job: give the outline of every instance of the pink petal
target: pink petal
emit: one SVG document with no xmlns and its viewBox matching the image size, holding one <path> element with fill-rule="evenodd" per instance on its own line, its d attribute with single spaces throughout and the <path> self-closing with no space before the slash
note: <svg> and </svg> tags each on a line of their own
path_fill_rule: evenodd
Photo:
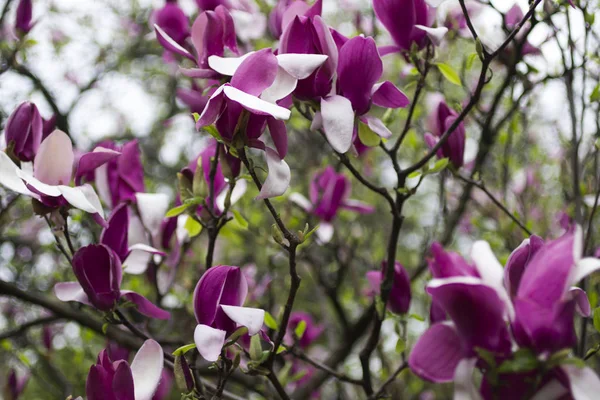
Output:
<svg viewBox="0 0 600 400">
<path fill-rule="evenodd" d="M 156 341 L 150 339 L 145 341 L 141 348 L 137 352 L 131 365 L 131 370 L 133 377 L 135 392 L 135 400 L 151 400 L 153 395 L 159 384 L 163 370 L 164 356 L 162 348 Z"/>
<path fill-rule="evenodd" d="M 442 42 L 444 37 L 448 31 L 448 28 L 444 27 L 432 28 L 426 26 L 420 25 L 415 25 L 415 28 L 424 31 L 427 35 L 430 40 L 435 46 L 439 46 Z"/>
<path fill-rule="evenodd" d="M 101 147 L 96 147 L 93 151 L 85 154 L 79 159 L 75 180 L 75 184 L 79 185 L 82 177 L 91 172 L 102 165 L 113 159 L 117 157 L 121 154 L 120 152 L 105 148 Z"/>
<path fill-rule="evenodd" d="M 296 88 L 297 84 L 297 79 L 284 70 L 283 68 L 279 67 L 277 73 L 275 80 L 272 85 L 264 90 L 261 95 L 260 98 L 266 101 L 273 103 L 287 96 L 293 92 Z"/>
<path fill-rule="evenodd" d="M 57 283 L 54 287 L 54 292 L 57 298 L 63 302 L 76 301 L 83 304 L 91 305 L 87 295 L 86 295 L 81 286 L 78 282 L 63 282 Z"/>
<path fill-rule="evenodd" d="M 313 72 L 327 61 L 328 57 L 327 55 L 317 54 L 279 54 L 277 57 L 278 65 L 295 78 L 299 80 L 305 79 L 310 76 Z"/>
<path fill-rule="evenodd" d="M 268 124 L 270 134 L 274 144 L 281 159 L 282 159 L 286 156 L 288 148 L 288 142 L 287 131 L 285 123 L 282 121 L 270 118 L 267 121 L 267 126 Z"/>
<path fill-rule="evenodd" d="M 282 159 L 279 156 L 275 151 L 267 147 L 265 152 L 268 169 L 268 175 L 257 198 L 258 199 L 263 199 L 280 196 L 286 191 L 289 186 L 291 178 L 291 172 L 287 163 Z"/>
<path fill-rule="evenodd" d="M 143 244 L 137 244 L 129 247 L 129 253 L 123 263 L 124 271 L 130 274 L 141 274 L 145 272 L 153 254 L 157 254 L 163 256 L 167 255 L 163 252 L 150 246 Z"/>
<path fill-rule="evenodd" d="M 351 102 L 343 96 L 335 95 L 321 100 L 321 116 L 323 124 L 324 132 L 329 142 L 335 151 L 342 153 L 348 152 L 352 144 L 352 140 L 354 125 L 354 113 Z"/>
<path fill-rule="evenodd" d="M 137 206 L 143 225 L 150 233 L 153 239 L 157 238 L 159 236 L 162 222 L 169 206 L 169 198 L 166 194 L 158 193 L 153 194 L 149 193 L 136 193 Z"/>
<path fill-rule="evenodd" d="M 264 320 L 265 311 L 257 308 L 242 307 L 225 305 L 221 305 L 221 308 L 229 318 L 235 322 L 239 327 L 244 326 L 248 328 L 248 333 L 251 337 L 256 334 L 261 330 Z"/>
<path fill-rule="evenodd" d="M 272 85 L 276 77 L 278 68 L 277 59 L 269 48 L 257 51 L 245 59 L 236 70 L 230 82 L 231 86 L 238 89 L 243 92 L 253 96 L 258 96 L 266 89 Z"/>
<path fill-rule="evenodd" d="M 158 42 L 167 50 L 183 56 L 195 61 L 195 59 L 192 54 L 180 45 L 167 34 L 157 25 L 155 23 L 154 27 Z"/>
<path fill-rule="evenodd" d="M 594 370 L 588 367 L 580 368 L 575 365 L 564 365 L 560 368 L 566 373 L 568 379 L 572 397 L 578 400 L 591 400 L 596 399 L 600 390 L 600 380 Z"/>
<path fill-rule="evenodd" d="M 277 119 L 284 120 L 290 119 L 291 111 L 287 109 L 261 99 L 255 96 L 246 93 L 234 87 L 227 85 L 223 87 L 224 94 L 231 100 L 241 105 L 250 112 L 261 115 L 269 115 Z"/>
<path fill-rule="evenodd" d="M 66 185 L 70 183 L 72 174 L 74 159 L 74 155 L 71 140 L 67 134 L 59 130 L 56 130 L 42 141 L 34 160 L 34 177 L 44 183 L 51 185 L 57 185 L 61 184 Z"/>
<path fill-rule="evenodd" d="M 33 196 L 33 194 L 26 186 L 23 182 L 18 173 L 20 170 L 17 166 L 4 151 L 0 151 L 0 184 L 6 188 L 12 191 L 29 196 Z"/>
<path fill-rule="evenodd" d="M 127 290 L 121 290 L 121 298 L 131 302 L 137 306 L 137 310 L 142 314 L 151 318 L 166 320 L 170 319 L 170 313 L 160 308 L 155 305 L 145 297 L 135 292 Z"/>
<path fill-rule="evenodd" d="M 372 100 L 375 105 L 386 108 L 403 108 L 409 105 L 410 101 L 407 96 L 392 83 L 389 81 L 384 81 L 384 82 L 376 84 L 372 87 Z"/>
<path fill-rule="evenodd" d="M 245 59 L 254 54 L 254 52 L 250 52 L 239 57 L 222 57 L 214 55 L 208 57 L 208 64 L 210 68 L 222 75 L 233 76 L 239 67 Z"/>
</svg>

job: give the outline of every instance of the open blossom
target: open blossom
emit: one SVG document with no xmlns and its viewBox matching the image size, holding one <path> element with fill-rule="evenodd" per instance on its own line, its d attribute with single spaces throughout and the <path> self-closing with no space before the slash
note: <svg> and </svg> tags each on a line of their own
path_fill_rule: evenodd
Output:
<svg viewBox="0 0 600 400">
<path fill-rule="evenodd" d="M 61 130 L 56 130 L 41 142 L 33 162 L 33 173 L 28 169 L 20 168 L 16 166 L 6 153 L 0 151 L 0 184 L 13 191 L 33 198 L 39 201 L 45 206 L 52 209 L 67 205 L 74 207 L 93 214 L 99 222 L 103 222 L 103 211 L 98 197 L 93 188 L 88 184 L 74 187 L 70 186 L 73 175 L 74 154 L 71 139 Z M 80 178 L 112 159 L 118 157 L 120 153 L 109 149 L 98 148 L 93 152 L 87 153 L 80 157 L 75 175 L 75 181 L 78 182 Z"/>
<path fill-rule="evenodd" d="M 429 128 L 431 132 L 425 133 L 425 141 L 430 148 L 433 148 L 446 131 L 449 129 L 458 117 L 458 113 L 452 109 L 441 99 L 429 119 Z M 454 130 L 441 148 L 437 152 L 437 158 L 448 158 L 451 163 L 457 168 L 463 167 L 464 161 L 464 156 L 466 135 L 465 131 L 464 122 L 460 122 Z"/>
<path fill-rule="evenodd" d="M 193 297 L 194 311 L 198 324 L 194 333 L 194 340 L 201 356 L 208 361 L 216 361 L 219 357 L 226 338 L 241 326 L 247 327 L 250 337 L 260 332 L 264 319 L 264 310 L 255 308 L 243 307 L 248 291 L 248 285 L 244 275 L 239 267 L 220 265 L 206 271 L 196 286 Z"/>
<path fill-rule="evenodd" d="M 5 137 L 8 148 L 10 148 L 13 155 L 21 161 L 33 161 L 42 140 L 43 122 L 42 118 L 35 104 L 28 102 L 24 102 L 15 109 L 6 122 L 5 133 Z"/>
<path fill-rule="evenodd" d="M 141 348 L 137 352 L 131 365 L 125 360 L 118 360 L 114 361 L 110 358 L 106 349 L 99 352 L 96 364 L 90 367 L 86 383 L 86 400 L 110 400 L 114 399 L 141 400 L 152 400 L 162 376 L 164 357 L 162 347 L 155 341 L 150 339 L 145 341 Z"/>
<path fill-rule="evenodd" d="M 388 300 L 387 306 L 390 311 L 396 314 L 404 314 L 408 312 L 410 304 L 411 298 L 410 279 L 406 270 L 399 262 L 395 262 L 394 268 L 392 288 Z M 385 261 L 381 263 L 383 268 L 379 271 L 368 271 L 366 277 L 371 288 L 371 293 L 378 295 L 380 292 L 381 284 L 385 277 L 386 267 L 387 263 Z"/>
<path fill-rule="evenodd" d="M 375 210 L 373 206 L 364 203 L 358 200 L 350 199 L 351 187 L 351 182 L 344 174 L 336 172 L 333 167 L 329 166 L 317 173 L 313 177 L 310 184 L 309 199 L 307 199 L 299 193 L 291 193 L 290 199 L 310 213 L 318 217 L 321 221 L 317 233 L 320 239 L 327 243 L 332 237 L 334 230 L 332 222 L 340 210 L 347 210 L 365 214 L 371 213 Z"/>
<path fill-rule="evenodd" d="M 135 292 L 127 290 L 121 290 L 122 272 L 122 265 L 118 255 L 111 248 L 104 244 L 90 245 L 80 248 L 75 254 L 72 261 L 73 269 L 77 282 L 62 282 L 55 285 L 54 292 L 61 301 L 74 301 L 93 306 L 102 311 L 111 311 L 122 301 L 128 301 L 136 305 L 139 312 L 151 318 L 169 319 L 170 314 L 156 306 L 143 296 Z"/>
<path fill-rule="evenodd" d="M 528 238 L 511 254 L 504 271 L 486 242 L 476 242 L 473 247 L 472 256 L 478 276 L 473 276 L 467 268 L 453 268 L 457 274 L 432 280 L 427 286 L 427 291 L 449 316 L 450 321 L 434 323 L 416 343 L 409 359 L 410 368 L 420 377 L 436 382 L 446 382 L 454 380 L 457 393 L 470 393 L 471 399 L 495 398 L 493 381 L 485 374 L 479 391 L 473 387 L 471 375 L 476 365 L 483 367 L 487 361 L 479 359 L 476 349 L 488 351 L 499 364 L 511 357 L 515 346 L 532 351 L 541 363 L 556 352 L 572 347 L 577 341 L 573 322 L 576 309 L 585 316 L 591 315 L 590 306 L 584 291 L 572 286 L 592 272 L 600 268 L 600 260 L 593 258 L 581 258 L 583 242 L 581 229 L 577 228 L 557 239 L 543 244 L 539 237 Z M 499 376 L 500 381 L 512 383 L 500 386 L 503 398 L 520 398 L 526 393 L 543 393 L 550 396 L 549 392 L 557 397 L 539 397 L 555 399 L 570 392 L 575 398 L 593 393 L 600 385 L 600 381 L 591 369 L 564 364 L 548 371 L 536 370 L 523 373 L 509 373 Z M 530 379 L 538 372 L 544 376 L 538 381 Z"/>
</svg>

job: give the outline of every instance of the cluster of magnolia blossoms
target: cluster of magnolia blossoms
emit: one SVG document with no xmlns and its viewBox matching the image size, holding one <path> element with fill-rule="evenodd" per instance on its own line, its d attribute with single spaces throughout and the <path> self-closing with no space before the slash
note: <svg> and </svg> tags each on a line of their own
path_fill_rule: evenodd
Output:
<svg viewBox="0 0 600 400">
<path fill-rule="evenodd" d="M 577 342 L 574 325 L 575 310 L 585 316 L 590 316 L 590 306 L 584 291 L 574 285 L 590 273 L 600 269 L 600 260 L 593 258 L 582 258 L 583 244 L 582 231 L 578 226 L 557 239 L 544 243 L 539 237 L 533 236 L 522 243 L 510 256 L 504 269 L 492 253 L 487 242 L 476 242 L 471 253 L 473 266 L 456 253 L 447 253 L 438 244 L 434 244 L 430 270 L 434 278 L 427 286 L 426 290 L 432 298 L 431 319 L 432 325 L 419 339 L 410 353 L 409 364 L 413 372 L 424 379 L 436 382 L 454 382 L 456 398 L 475 399 L 516 398 L 557 399 L 569 394 L 575 399 L 594 398 L 600 389 L 600 380 L 590 368 L 583 366 L 580 360 L 568 358 L 569 352 Z M 473 381 L 474 369 L 482 371 L 483 376 L 480 387 L 476 388 Z"/>
</svg>

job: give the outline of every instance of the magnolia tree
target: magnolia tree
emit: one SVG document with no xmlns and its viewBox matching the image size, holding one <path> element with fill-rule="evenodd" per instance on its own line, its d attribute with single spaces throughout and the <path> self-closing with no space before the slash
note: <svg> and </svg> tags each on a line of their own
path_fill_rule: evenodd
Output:
<svg viewBox="0 0 600 400">
<path fill-rule="evenodd" d="M 600 197 L 600 29 L 594 18 L 600 5 L 594 0 L 532 0 L 525 2 L 474 0 L 379 0 L 356 2 L 285 0 L 51 1 L 5 0 L 0 12 L 0 119 L 4 138 L 0 158 L 0 375 L 4 399 L 162 400 L 167 399 L 593 399 L 599 397 L 600 308 L 598 302 L 600 234 L 594 220 Z"/>
</svg>

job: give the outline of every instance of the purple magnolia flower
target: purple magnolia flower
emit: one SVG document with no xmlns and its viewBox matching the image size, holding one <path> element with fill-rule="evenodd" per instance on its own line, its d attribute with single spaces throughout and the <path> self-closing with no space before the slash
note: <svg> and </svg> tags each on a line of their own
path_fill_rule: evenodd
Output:
<svg viewBox="0 0 600 400">
<path fill-rule="evenodd" d="M 219 6 L 223 6 L 227 8 L 229 8 L 229 2 L 226 0 L 196 0 L 197 5 L 200 10 L 205 11 L 214 10 Z"/>
<path fill-rule="evenodd" d="M 178 5 L 175 0 L 171 2 L 168 2 L 160 9 L 153 12 L 152 17 L 153 22 L 158 26 L 177 43 L 181 45 L 184 44 L 185 40 L 189 35 L 189 22 L 187 17 L 183 11 Z"/>
<path fill-rule="evenodd" d="M 392 46 L 387 46 L 381 49 L 382 56 L 393 52 L 406 51 L 410 50 L 413 43 L 419 48 L 425 47 L 426 42 L 426 35 L 434 44 L 439 45 L 443 37 L 448 30 L 446 27 L 435 28 L 431 28 L 432 18 L 433 13 L 425 0 L 373 0 L 373 8 L 378 19 L 389 32 L 395 44 Z"/>
<path fill-rule="evenodd" d="M 17 400 L 20 396 L 24 390 L 31 375 L 27 374 L 18 377 L 15 369 L 11 368 L 8 374 L 6 385 L 3 392 L 6 397 L 6 400 Z"/>
<path fill-rule="evenodd" d="M 202 12 L 196 19 L 191 30 L 191 39 L 196 55 L 196 57 L 159 25 L 155 24 L 154 27 L 159 43 L 167 50 L 190 59 L 196 62 L 200 69 L 181 69 L 182 73 L 191 77 L 202 78 L 210 78 L 218 77 L 218 74 L 208 68 L 208 58 L 214 55 L 223 57 L 226 47 L 235 54 L 239 54 L 237 47 L 235 28 L 233 20 L 228 10 L 222 5 L 217 5 L 213 11 L 210 10 Z"/>
<path fill-rule="evenodd" d="M 410 279 L 406 270 L 399 262 L 395 262 L 394 268 L 393 283 L 387 306 L 390 311 L 397 314 L 403 314 L 407 313 L 410 305 L 411 298 Z M 386 264 L 385 260 L 382 264 L 382 271 L 369 271 L 365 274 L 371 288 L 371 293 L 378 295 L 380 292 L 381 284 L 385 276 Z"/>
<path fill-rule="evenodd" d="M 308 348 L 311 344 L 317 340 L 324 331 L 324 326 L 320 324 L 315 324 L 311 315 L 305 312 L 297 311 L 291 314 L 289 320 L 287 334 L 288 338 L 286 339 L 289 343 L 293 343 L 291 336 L 300 322 L 304 321 L 306 325 L 304 333 L 298 342 L 299 346 L 304 349 Z"/>
<path fill-rule="evenodd" d="M 458 113 L 450 108 L 442 99 L 438 104 L 434 113 L 430 115 L 429 128 L 432 133 L 425 133 L 425 141 L 430 148 L 433 148 L 440 138 L 450 127 L 458 117 Z M 461 122 L 446 141 L 442 147 L 437 151 L 437 158 L 448 158 L 451 163 L 457 168 L 463 167 L 464 161 L 465 139 L 465 131 L 464 122 Z"/>
<path fill-rule="evenodd" d="M 593 258 L 581 258 L 583 239 L 581 229 L 577 228 L 556 240 L 543 244 L 538 236 L 528 239 L 511 254 L 504 271 L 486 242 L 476 242 L 471 255 L 479 276 L 465 275 L 433 279 L 427 286 L 427 291 L 449 316 L 451 321 L 434 323 L 416 343 L 409 359 L 410 368 L 422 378 L 436 382 L 455 381 L 457 393 L 467 390 L 473 399 L 488 398 L 490 384 L 485 377 L 480 393 L 473 386 L 471 375 L 475 366 L 486 361 L 479 360 L 475 348 L 487 350 L 499 362 L 511 357 L 513 342 L 522 348 L 529 348 L 543 360 L 556 351 L 572 347 L 576 342 L 573 320 L 575 309 L 588 317 L 591 312 L 585 292 L 571 286 L 600 267 L 600 260 Z M 583 390 L 580 384 L 584 383 L 590 387 L 600 387 L 600 381 L 591 370 L 561 366 L 552 371 L 542 383 L 554 382 L 555 391 L 572 392 Z M 510 398 L 518 398 L 534 389 L 550 390 L 544 387 L 532 387 L 530 379 L 526 392 L 518 392 L 522 386 L 516 382 L 513 386 Z"/>
<path fill-rule="evenodd" d="M 320 16 L 322 11 L 322 0 L 317 0 L 313 5 L 309 5 L 307 2 L 299 0 L 279 0 L 269 15 L 268 24 L 268 28 L 273 36 L 278 39 L 286 28 L 297 16 L 310 17 L 317 15 Z"/>
<path fill-rule="evenodd" d="M 28 102 L 24 102 L 15 109 L 6 122 L 5 133 L 5 138 L 8 146 L 14 156 L 21 161 L 33 161 L 42 140 L 43 124 L 42 118 L 35 104 Z"/>
<path fill-rule="evenodd" d="M 206 271 L 196 286 L 193 297 L 194 305 L 194 311 L 198 324 L 194 333 L 194 340 L 201 356 L 211 363 L 219 358 L 226 337 L 235 331 L 238 327 L 245 326 L 248 330 L 248 334 L 252 336 L 260 332 L 264 319 L 264 310 L 254 308 L 242 307 L 248 293 L 248 285 L 244 275 L 239 267 L 220 265 Z"/>
<path fill-rule="evenodd" d="M 15 27 L 18 33 L 23 34 L 27 34 L 32 28 L 34 24 L 32 24 L 32 0 L 20 0 L 16 10 L 16 14 Z"/>
<path fill-rule="evenodd" d="M 86 392 L 87 400 L 152 400 L 162 377 L 164 357 L 162 347 L 155 341 L 151 339 L 145 341 L 137 353 L 131 365 L 125 360 L 112 361 L 106 350 L 102 350 L 98 356 L 96 364 L 90 367 L 86 383 Z"/>
<path fill-rule="evenodd" d="M 176 97 L 187 106 L 192 113 L 202 113 L 210 97 L 214 91 L 212 87 L 220 83 L 216 80 L 207 80 L 205 87 L 209 88 L 206 92 L 193 81 L 191 88 L 185 88 L 181 87 L 176 90 Z"/>
<path fill-rule="evenodd" d="M 93 214 L 98 222 L 103 222 L 103 211 L 98 197 L 93 188 L 88 184 L 73 187 L 69 186 L 73 175 L 74 154 L 71 140 L 68 135 L 60 130 L 56 130 L 42 141 L 35 156 L 33 164 L 33 174 L 29 168 L 23 169 L 16 166 L 6 153 L 0 151 L 0 184 L 11 190 L 38 200 L 48 207 L 53 208 L 68 205 Z M 84 154 L 79 159 L 75 176 L 75 182 L 79 184 L 81 178 L 105 163 L 117 157 L 121 153 L 104 148 L 98 148 L 93 152 Z"/>
<path fill-rule="evenodd" d="M 465 16 L 460 5 L 457 4 L 449 10 L 445 17 L 444 22 L 444 26 L 450 30 L 454 30 L 458 31 L 460 35 L 470 36 L 471 34 L 468 29 L 468 28 Z M 465 3 L 468 13 L 469 17 L 472 19 L 479 15 L 483 8 L 479 3 L 472 1 L 466 1 Z"/>
<path fill-rule="evenodd" d="M 56 284 L 54 288 L 55 295 L 62 301 L 74 301 L 93 306 L 102 311 L 112 311 L 121 300 L 130 302 L 136 305 L 139 312 L 151 318 L 166 319 L 170 318 L 169 312 L 160 309 L 143 296 L 133 291 L 121 290 L 122 272 L 122 266 L 118 254 L 105 244 L 91 245 L 80 248 L 75 254 L 72 261 L 73 270 L 78 282 L 65 282 Z"/>
<path fill-rule="evenodd" d="M 98 190 L 100 197 L 109 208 L 116 208 L 120 203 L 127 202 L 136 202 L 136 193 L 141 193 L 145 191 L 144 177 L 144 173 L 138 141 L 134 140 L 126 143 L 120 146 L 110 141 L 106 141 L 99 144 L 95 149 L 102 148 L 110 149 L 122 153 L 121 157 L 111 159 L 105 164 L 96 169 L 93 173 L 85 177 L 90 181 L 94 181 Z"/>
<path fill-rule="evenodd" d="M 339 49 L 337 71 L 337 93 L 321 99 L 321 106 L 320 115 L 315 117 L 312 128 L 316 129 L 322 126 L 327 139 L 335 150 L 342 153 L 348 151 L 352 144 L 355 127 L 355 117 L 359 118 L 361 122 L 367 124 L 370 129 L 378 135 L 384 138 L 389 138 L 391 133 L 381 120 L 375 117 L 366 115 L 370 109 L 372 104 L 387 108 L 403 108 L 409 104 L 409 99 L 391 81 L 377 82 L 383 74 L 383 64 L 373 38 L 358 36 L 346 41 Z"/>
<path fill-rule="evenodd" d="M 317 233 L 322 241 L 327 242 L 331 239 L 334 229 L 331 223 L 341 209 L 349 210 L 363 214 L 373 213 L 375 209 L 374 207 L 359 201 L 349 198 L 351 191 L 351 182 L 344 174 L 336 172 L 333 167 L 329 166 L 322 171 L 314 175 L 311 181 L 309 194 L 310 200 L 298 193 L 294 193 L 289 196 L 291 200 L 309 212 L 318 217 L 321 221 Z"/>
<path fill-rule="evenodd" d="M 506 27 L 509 31 L 514 29 L 523 18 L 524 14 L 521 8 L 518 4 L 514 4 L 506 13 L 504 17 L 504 22 Z M 537 55 L 541 54 L 541 50 L 533 45 L 528 41 L 527 41 L 522 45 L 521 52 L 522 56 L 529 55 Z M 518 33 L 516 39 L 518 41 L 522 40 L 524 30 Z"/>
</svg>

